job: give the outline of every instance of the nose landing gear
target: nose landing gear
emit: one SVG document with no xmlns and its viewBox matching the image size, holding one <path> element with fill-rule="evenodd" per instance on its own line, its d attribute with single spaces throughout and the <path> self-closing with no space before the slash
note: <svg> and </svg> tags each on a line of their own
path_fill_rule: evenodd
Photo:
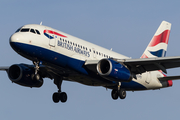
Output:
<svg viewBox="0 0 180 120">
<path fill-rule="evenodd" d="M 41 62 L 37 61 L 33 61 L 33 63 L 35 67 L 34 66 L 35 73 L 31 75 L 33 76 L 31 76 L 33 80 L 40 80 L 41 78 L 41 77 L 38 72 L 39 72 L 39 63 Z"/>
</svg>

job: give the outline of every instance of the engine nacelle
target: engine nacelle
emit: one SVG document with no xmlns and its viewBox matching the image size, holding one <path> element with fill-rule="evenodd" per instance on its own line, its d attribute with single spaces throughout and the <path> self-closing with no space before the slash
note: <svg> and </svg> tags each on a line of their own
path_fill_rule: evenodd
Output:
<svg viewBox="0 0 180 120">
<path fill-rule="evenodd" d="M 97 65 L 97 70 L 99 74 L 107 79 L 112 81 L 125 82 L 130 82 L 132 79 L 132 75 L 128 68 L 126 67 L 122 64 L 110 59 L 103 59 L 99 61 Z"/>
<path fill-rule="evenodd" d="M 43 80 L 42 79 L 38 80 L 34 80 L 32 76 L 33 74 L 34 76 L 34 69 L 32 69 L 22 64 L 15 64 L 11 66 L 10 67 L 8 70 L 8 76 L 11 81 L 17 84 L 28 87 L 41 87 L 43 83 Z"/>
</svg>

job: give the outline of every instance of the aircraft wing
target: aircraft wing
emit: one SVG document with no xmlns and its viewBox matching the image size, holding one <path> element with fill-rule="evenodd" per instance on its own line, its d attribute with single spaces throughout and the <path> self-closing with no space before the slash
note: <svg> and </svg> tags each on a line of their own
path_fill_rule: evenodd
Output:
<svg viewBox="0 0 180 120">
<path fill-rule="evenodd" d="M 180 67 L 180 56 L 175 56 L 177 57 L 164 57 L 152 58 L 148 58 L 134 59 L 118 60 L 116 61 L 118 62 L 122 62 L 129 67 L 131 71 L 138 74 L 138 73 L 142 73 L 146 71 L 161 70 L 165 73 L 167 73 L 166 69 L 174 68 L 179 67 Z"/>
<path fill-rule="evenodd" d="M 164 57 L 148 58 L 132 59 L 112 59 L 115 61 L 125 65 L 130 69 L 130 71 L 136 74 L 140 74 L 145 72 L 148 71 L 161 70 L 165 73 L 167 73 L 166 69 L 174 68 L 179 67 L 180 67 L 180 56 L 175 56 L 177 57 Z M 98 60 L 87 60 L 84 65 L 88 67 L 87 68 L 91 70 L 96 71 L 95 68 L 96 70 L 96 65 L 98 64 Z"/>
</svg>

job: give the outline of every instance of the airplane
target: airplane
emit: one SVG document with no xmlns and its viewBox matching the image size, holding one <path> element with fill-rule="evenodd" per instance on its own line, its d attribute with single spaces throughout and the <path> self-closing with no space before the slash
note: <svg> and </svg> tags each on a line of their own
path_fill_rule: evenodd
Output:
<svg viewBox="0 0 180 120">
<path fill-rule="evenodd" d="M 180 56 L 172 57 L 165 57 L 171 28 L 171 23 L 164 21 L 163 20 L 141 57 L 137 59 L 131 59 L 131 58 L 99 46 L 89 42 L 70 35 L 55 29 L 42 25 L 35 24 L 31 24 L 25 25 L 21 27 L 10 37 L 9 41 L 12 48 L 20 55 L 30 60 L 34 64 L 14 64 L 10 66 L 6 67 L 0 67 L 0 70 L 6 71 L 10 80 L 14 83 L 22 86 L 29 87 L 41 87 L 43 84 L 43 79 L 46 78 L 52 79 L 58 90 L 52 96 L 54 103 L 58 103 L 60 101 L 64 104 L 67 100 L 67 94 L 61 90 L 62 81 L 78 82 L 79 83 L 90 86 L 101 86 L 107 89 L 112 89 L 111 96 L 113 100 L 122 99 L 126 99 L 126 91 L 130 91 L 151 90 L 169 87 L 171 87 L 173 84 L 172 80 L 180 79 L 180 76 L 166 76 L 167 69 L 173 68 L 180 67 Z"/>
</svg>

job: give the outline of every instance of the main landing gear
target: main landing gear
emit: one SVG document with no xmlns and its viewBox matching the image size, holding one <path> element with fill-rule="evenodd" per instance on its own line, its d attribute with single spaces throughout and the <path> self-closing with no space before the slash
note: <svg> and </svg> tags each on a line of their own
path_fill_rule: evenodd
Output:
<svg viewBox="0 0 180 120">
<path fill-rule="evenodd" d="M 121 83 L 119 83 L 118 88 L 119 89 L 113 89 L 111 93 L 111 95 L 112 99 L 117 100 L 119 96 L 120 98 L 121 99 L 125 99 L 126 97 L 126 91 L 127 90 L 120 88 Z"/>
<path fill-rule="evenodd" d="M 54 102 L 54 103 L 58 103 L 60 101 L 63 103 L 67 101 L 67 94 L 65 92 L 61 92 L 61 90 L 62 78 L 60 77 L 55 76 L 54 79 L 54 84 L 56 84 L 58 89 L 59 89 L 58 92 L 55 92 L 52 97 L 52 98 Z"/>
<path fill-rule="evenodd" d="M 113 89 L 111 93 L 112 99 L 117 100 L 119 96 L 120 98 L 121 99 L 125 99 L 126 95 L 126 93 L 125 89 L 119 89 L 121 90 Z"/>
</svg>

